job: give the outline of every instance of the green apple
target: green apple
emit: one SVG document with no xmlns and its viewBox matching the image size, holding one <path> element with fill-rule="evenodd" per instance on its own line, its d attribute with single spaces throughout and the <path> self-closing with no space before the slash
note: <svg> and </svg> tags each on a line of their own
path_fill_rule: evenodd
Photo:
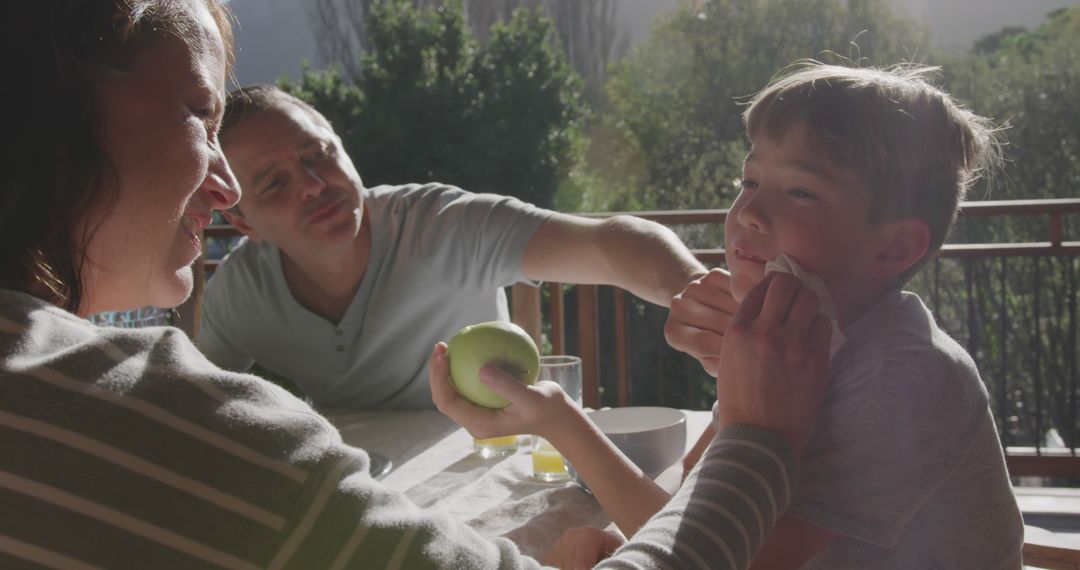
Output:
<svg viewBox="0 0 1080 570">
<path fill-rule="evenodd" d="M 539 353 L 533 340 L 523 329 L 513 323 L 502 321 L 493 321 L 466 326 L 452 337 L 447 348 L 451 380 L 458 392 L 475 404 L 492 409 L 501 409 L 510 403 L 481 382 L 479 378 L 480 368 L 491 363 L 527 385 L 535 384 L 539 371 Z"/>
</svg>

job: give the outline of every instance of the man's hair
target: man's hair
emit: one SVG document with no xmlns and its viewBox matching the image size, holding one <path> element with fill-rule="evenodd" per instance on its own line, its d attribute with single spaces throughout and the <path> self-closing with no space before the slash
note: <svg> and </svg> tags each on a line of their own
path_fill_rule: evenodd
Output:
<svg viewBox="0 0 1080 570">
<path fill-rule="evenodd" d="M 929 248 L 921 260 L 899 277 L 900 285 L 910 279 L 942 246 L 962 198 L 977 179 L 1001 163 L 999 132 L 989 120 L 972 113 L 925 79 L 939 68 L 906 64 L 888 69 L 843 67 L 812 62 L 798 64 L 772 82 L 752 100 L 744 115 L 747 134 L 751 139 L 762 132 L 777 139 L 798 121 L 805 121 L 812 144 L 823 149 L 835 166 L 854 171 L 871 193 L 869 223 L 915 218 L 925 220 L 930 232 Z"/>
<path fill-rule="evenodd" d="M 265 111 L 281 111 L 289 105 L 293 105 L 308 112 L 320 123 L 332 129 L 328 120 L 312 106 L 295 96 L 272 84 L 253 84 L 233 90 L 227 97 L 225 110 L 219 135 L 224 138 L 227 133 L 239 125 L 246 117 Z"/>
<path fill-rule="evenodd" d="M 292 105 L 307 112 L 320 124 L 333 131 L 333 127 L 327 119 L 313 107 L 304 101 L 272 84 L 252 84 L 235 89 L 228 94 L 219 134 L 223 142 L 229 133 L 241 124 L 245 118 L 266 111 L 283 111 L 287 106 Z M 238 201 L 229 211 L 239 216 L 245 216 Z"/>
<path fill-rule="evenodd" d="M 98 87 L 103 78 L 127 72 L 141 51 L 166 38 L 179 39 L 196 50 L 204 40 L 189 4 L 166 0 L 36 0 L 6 5 L 10 22 L 19 22 L 4 33 L 4 52 L 20 54 L 9 59 L 12 68 L 5 70 L 24 87 L 5 90 L 14 111 L 6 116 L 7 138 L 16 142 L 4 150 L 0 163 L 5 178 L 0 185 L 0 287 L 30 293 L 74 312 L 84 303 L 83 269 L 88 262 L 85 249 L 101 220 L 115 201 L 117 173 L 100 139 L 104 120 Z M 200 0 L 206 5 L 223 40 L 229 72 L 233 62 L 233 38 L 229 13 L 220 0 Z"/>
</svg>

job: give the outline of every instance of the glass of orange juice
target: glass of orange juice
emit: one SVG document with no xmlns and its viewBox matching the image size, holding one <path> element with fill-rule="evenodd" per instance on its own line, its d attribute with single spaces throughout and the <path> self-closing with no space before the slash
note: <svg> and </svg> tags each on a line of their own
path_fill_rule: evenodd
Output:
<svg viewBox="0 0 1080 570">
<path fill-rule="evenodd" d="M 498 437 L 481 439 L 474 438 L 473 443 L 474 451 L 483 458 L 500 457 L 511 455 L 517 452 L 519 436 L 516 435 Z"/>
<path fill-rule="evenodd" d="M 572 400 L 580 406 L 582 397 L 582 371 L 580 357 L 555 355 L 541 357 L 538 381 L 552 381 L 558 383 Z M 553 447 L 551 443 L 539 436 L 533 436 L 531 456 L 532 460 L 532 477 L 540 481 L 551 482 L 565 481 L 571 479 L 566 463 L 558 450 Z"/>
<path fill-rule="evenodd" d="M 570 474 L 562 456 L 546 439 L 533 435 L 531 456 L 532 462 L 532 478 L 546 482 L 553 482 L 570 480 Z"/>
</svg>

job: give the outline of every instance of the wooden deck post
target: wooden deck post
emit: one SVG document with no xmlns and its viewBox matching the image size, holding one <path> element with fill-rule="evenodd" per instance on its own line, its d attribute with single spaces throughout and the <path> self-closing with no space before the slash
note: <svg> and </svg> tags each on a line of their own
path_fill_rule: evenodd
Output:
<svg viewBox="0 0 1080 570">
<path fill-rule="evenodd" d="M 583 406 L 596 409 L 600 406 L 598 314 L 597 287 L 592 285 L 577 285 L 578 332 L 578 352 L 582 362 L 582 380 Z"/>
<path fill-rule="evenodd" d="M 566 349 L 565 316 L 563 288 L 561 283 L 548 283 L 549 303 L 550 339 L 552 346 L 552 354 L 557 355 L 566 355 Z"/>
<path fill-rule="evenodd" d="M 532 337 L 538 348 L 542 349 L 542 325 L 540 299 L 541 297 L 539 288 L 526 284 L 519 283 L 512 286 L 511 301 L 511 320 L 523 329 Z"/>
<path fill-rule="evenodd" d="M 614 302 L 614 349 L 617 395 L 617 406 L 622 407 L 628 406 L 630 402 L 630 387 L 628 371 L 628 355 L 627 351 L 628 341 L 628 330 L 626 322 L 626 292 L 620 288 L 615 287 L 613 292 Z"/>
</svg>

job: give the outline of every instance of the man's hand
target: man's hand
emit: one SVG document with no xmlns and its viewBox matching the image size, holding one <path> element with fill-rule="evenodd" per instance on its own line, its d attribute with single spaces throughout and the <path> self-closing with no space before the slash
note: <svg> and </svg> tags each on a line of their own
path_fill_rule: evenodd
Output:
<svg viewBox="0 0 1080 570">
<path fill-rule="evenodd" d="M 717 377 L 724 334 L 739 305 L 730 293 L 730 274 L 718 269 L 714 269 L 692 282 L 671 303 L 669 316 L 664 329 L 666 340 L 673 348 L 687 353 L 697 359 L 711 376 Z"/>
<path fill-rule="evenodd" d="M 801 451 L 820 405 L 828 375 L 831 326 L 827 318 L 818 314 L 817 296 L 791 275 L 770 273 L 746 295 L 726 331 L 718 366 L 723 372 L 717 381 L 718 420 L 720 427 L 739 423 L 752 424 L 774 430 L 787 439 L 797 453 Z"/>
<path fill-rule="evenodd" d="M 440 411 L 464 427 L 476 438 L 486 438 L 518 434 L 536 434 L 552 440 L 550 432 L 571 423 L 565 419 L 572 414 L 582 412 L 566 395 L 560 386 L 554 382 L 544 381 L 529 387 L 495 366 L 484 366 L 480 372 L 480 381 L 511 403 L 499 411 L 475 405 L 459 394 L 449 379 L 449 361 L 444 343 L 437 343 L 434 348 L 429 365 L 429 382 L 434 403 Z"/>
<path fill-rule="evenodd" d="M 619 547 L 627 541 L 620 535 L 593 527 L 584 526 L 571 528 L 565 531 L 544 556 L 544 564 L 556 567 L 563 570 L 583 570 L 592 568 L 600 561 L 608 557 Z"/>
</svg>

